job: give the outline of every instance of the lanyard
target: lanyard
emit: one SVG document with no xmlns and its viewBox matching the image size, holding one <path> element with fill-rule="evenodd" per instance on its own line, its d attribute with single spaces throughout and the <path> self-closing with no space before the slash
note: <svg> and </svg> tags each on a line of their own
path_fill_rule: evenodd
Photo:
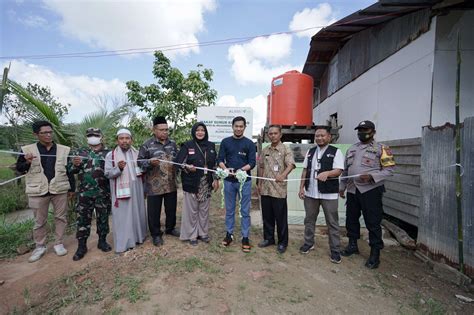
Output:
<svg viewBox="0 0 474 315">
<path fill-rule="evenodd" d="M 208 167 L 207 162 L 207 151 L 205 152 L 203 152 L 201 148 L 197 142 L 195 142 L 196 145 L 198 149 L 204 158 L 204 167 L 206 168 Z M 204 174 L 207 174 L 207 171 L 204 171 Z"/>
</svg>

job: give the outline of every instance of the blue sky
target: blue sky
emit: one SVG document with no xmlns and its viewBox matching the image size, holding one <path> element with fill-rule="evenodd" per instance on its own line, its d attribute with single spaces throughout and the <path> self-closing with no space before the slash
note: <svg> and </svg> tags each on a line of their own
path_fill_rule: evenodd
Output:
<svg viewBox="0 0 474 315">
<path fill-rule="evenodd" d="M 99 98 L 110 100 L 108 105 L 125 99 L 125 82 L 136 79 L 143 85 L 153 83 L 152 69 L 153 59 L 152 54 L 142 54 L 93 58 L 61 58 L 47 59 L 17 58 L 27 55 L 59 54 L 81 52 L 155 47 L 188 43 L 200 43 L 223 39 L 301 30 L 307 28 L 327 25 L 353 12 L 368 6 L 376 1 L 350 1 L 258 0 L 250 1 L 186 0 L 114 0 L 1 0 L 0 5 L 0 61 L 3 67 L 12 61 L 10 77 L 25 85 L 30 82 L 50 87 L 54 95 L 62 101 L 72 105 L 67 121 L 78 121 L 85 115 L 96 110 Z M 215 71 L 213 86 L 218 92 L 217 106 L 251 106 L 254 110 L 254 134 L 265 122 L 266 98 L 272 77 L 293 69 L 301 71 L 309 49 L 310 37 L 319 30 L 314 29 L 309 31 L 261 37 L 242 43 L 175 50 L 166 52 L 173 65 L 185 73 L 201 64 Z"/>
</svg>

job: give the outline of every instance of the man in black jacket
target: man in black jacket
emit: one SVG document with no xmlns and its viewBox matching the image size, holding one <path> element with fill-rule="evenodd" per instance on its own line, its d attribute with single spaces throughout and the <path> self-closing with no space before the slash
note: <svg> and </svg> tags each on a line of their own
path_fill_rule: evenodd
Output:
<svg viewBox="0 0 474 315">
<path fill-rule="evenodd" d="M 304 169 L 302 173 L 299 195 L 300 199 L 304 199 L 305 213 L 305 221 L 304 243 L 299 252 L 305 254 L 314 248 L 314 244 L 315 226 L 320 206 L 322 206 L 324 212 L 326 223 L 328 228 L 329 244 L 331 252 L 330 259 L 333 263 L 341 263 L 340 248 L 340 241 L 338 215 L 338 201 L 339 183 L 338 179 L 344 168 L 344 157 L 340 150 L 333 146 L 329 145 L 331 137 L 328 127 L 321 126 L 316 128 L 315 135 L 315 141 L 317 145 L 309 150 L 305 157 L 303 164 Z"/>
</svg>

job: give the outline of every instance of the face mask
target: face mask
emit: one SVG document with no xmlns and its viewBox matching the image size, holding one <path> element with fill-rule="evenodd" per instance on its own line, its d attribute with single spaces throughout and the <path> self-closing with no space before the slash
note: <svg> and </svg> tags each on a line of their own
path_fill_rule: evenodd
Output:
<svg viewBox="0 0 474 315">
<path fill-rule="evenodd" d="M 358 138 L 361 142 L 365 142 L 369 141 L 372 137 L 370 132 L 358 132 L 357 134 Z"/>
<path fill-rule="evenodd" d="M 97 145 L 101 143 L 101 137 L 97 137 L 93 136 L 94 137 L 87 137 L 87 141 L 89 145 Z"/>
</svg>

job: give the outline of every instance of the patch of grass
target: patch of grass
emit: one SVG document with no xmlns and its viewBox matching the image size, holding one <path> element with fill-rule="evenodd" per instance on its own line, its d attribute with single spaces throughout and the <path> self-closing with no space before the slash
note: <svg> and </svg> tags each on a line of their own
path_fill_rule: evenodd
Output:
<svg viewBox="0 0 474 315">
<path fill-rule="evenodd" d="M 221 269 L 214 266 L 204 261 L 197 257 L 191 257 L 183 259 L 171 259 L 160 257 L 155 260 L 154 266 L 156 271 L 170 271 L 176 273 L 182 272 L 186 272 L 190 273 L 200 270 L 207 273 L 214 274 L 221 272 Z"/>
<path fill-rule="evenodd" d="M 289 303 L 296 304 L 302 303 L 307 301 L 309 298 L 305 292 L 301 289 L 297 287 L 293 287 L 291 290 L 291 292 L 287 298 L 287 300 Z"/>
<path fill-rule="evenodd" d="M 429 299 L 424 302 L 421 301 L 424 300 L 420 293 L 417 293 L 414 297 L 412 303 L 408 304 L 419 313 L 422 314 L 439 315 L 447 313 L 443 306 L 440 302 L 430 297 Z"/>
<path fill-rule="evenodd" d="M 0 153 L 0 181 L 15 177 L 14 172 L 13 170 L 8 167 L 13 164 L 16 163 L 16 159 L 13 156 L 9 155 L 5 155 L 4 153 Z"/>
<path fill-rule="evenodd" d="M 23 291 L 23 296 L 24 302 L 28 309 L 29 307 L 30 309 L 31 298 L 29 290 L 26 286 Z"/>
<path fill-rule="evenodd" d="M 14 182 L 12 182 L 0 187 L 0 214 L 4 214 L 12 212 L 18 210 L 24 210 L 27 206 L 27 197 L 25 193 L 25 189 L 24 185 L 18 185 Z M 12 178 L 12 176 L 8 178 Z"/>
<path fill-rule="evenodd" d="M 443 306 L 440 302 L 435 300 L 436 299 L 429 298 L 427 302 L 428 310 L 427 314 L 438 315 L 445 314 L 446 312 Z"/>
<path fill-rule="evenodd" d="M 130 303 L 135 303 L 141 300 L 145 301 L 149 299 L 149 296 L 147 292 L 141 288 L 143 283 L 143 279 L 128 276 L 126 277 L 121 277 L 116 274 L 115 280 L 115 284 L 113 292 L 113 297 L 116 301 L 121 298 L 126 297 Z"/>
<path fill-rule="evenodd" d="M 0 258 L 4 258 L 11 257 L 17 255 L 17 248 L 22 245 L 29 246 L 33 244 L 32 237 L 32 232 L 34 224 L 33 219 L 29 219 L 25 221 L 11 224 L 7 223 L 3 215 L 0 219 Z"/>
<path fill-rule="evenodd" d="M 379 284 L 382 289 L 383 293 L 385 296 L 390 295 L 390 292 L 391 286 L 388 282 L 386 278 L 382 274 L 378 273 L 376 273 L 375 276 Z"/>
<path fill-rule="evenodd" d="M 219 243 L 215 242 L 211 242 L 208 247 L 208 251 L 211 253 L 215 253 L 220 254 L 223 252 L 223 248 L 221 247 Z"/>
<path fill-rule="evenodd" d="M 246 283 L 240 283 L 237 288 L 239 292 L 239 293 L 243 293 L 246 289 L 247 287 Z"/>
<path fill-rule="evenodd" d="M 105 315 L 117 315 L 123 312 L 122 308 L 120 307 L 115 307 L 111 309 L 106 312 L 105 311 Z"/>
</svg>

